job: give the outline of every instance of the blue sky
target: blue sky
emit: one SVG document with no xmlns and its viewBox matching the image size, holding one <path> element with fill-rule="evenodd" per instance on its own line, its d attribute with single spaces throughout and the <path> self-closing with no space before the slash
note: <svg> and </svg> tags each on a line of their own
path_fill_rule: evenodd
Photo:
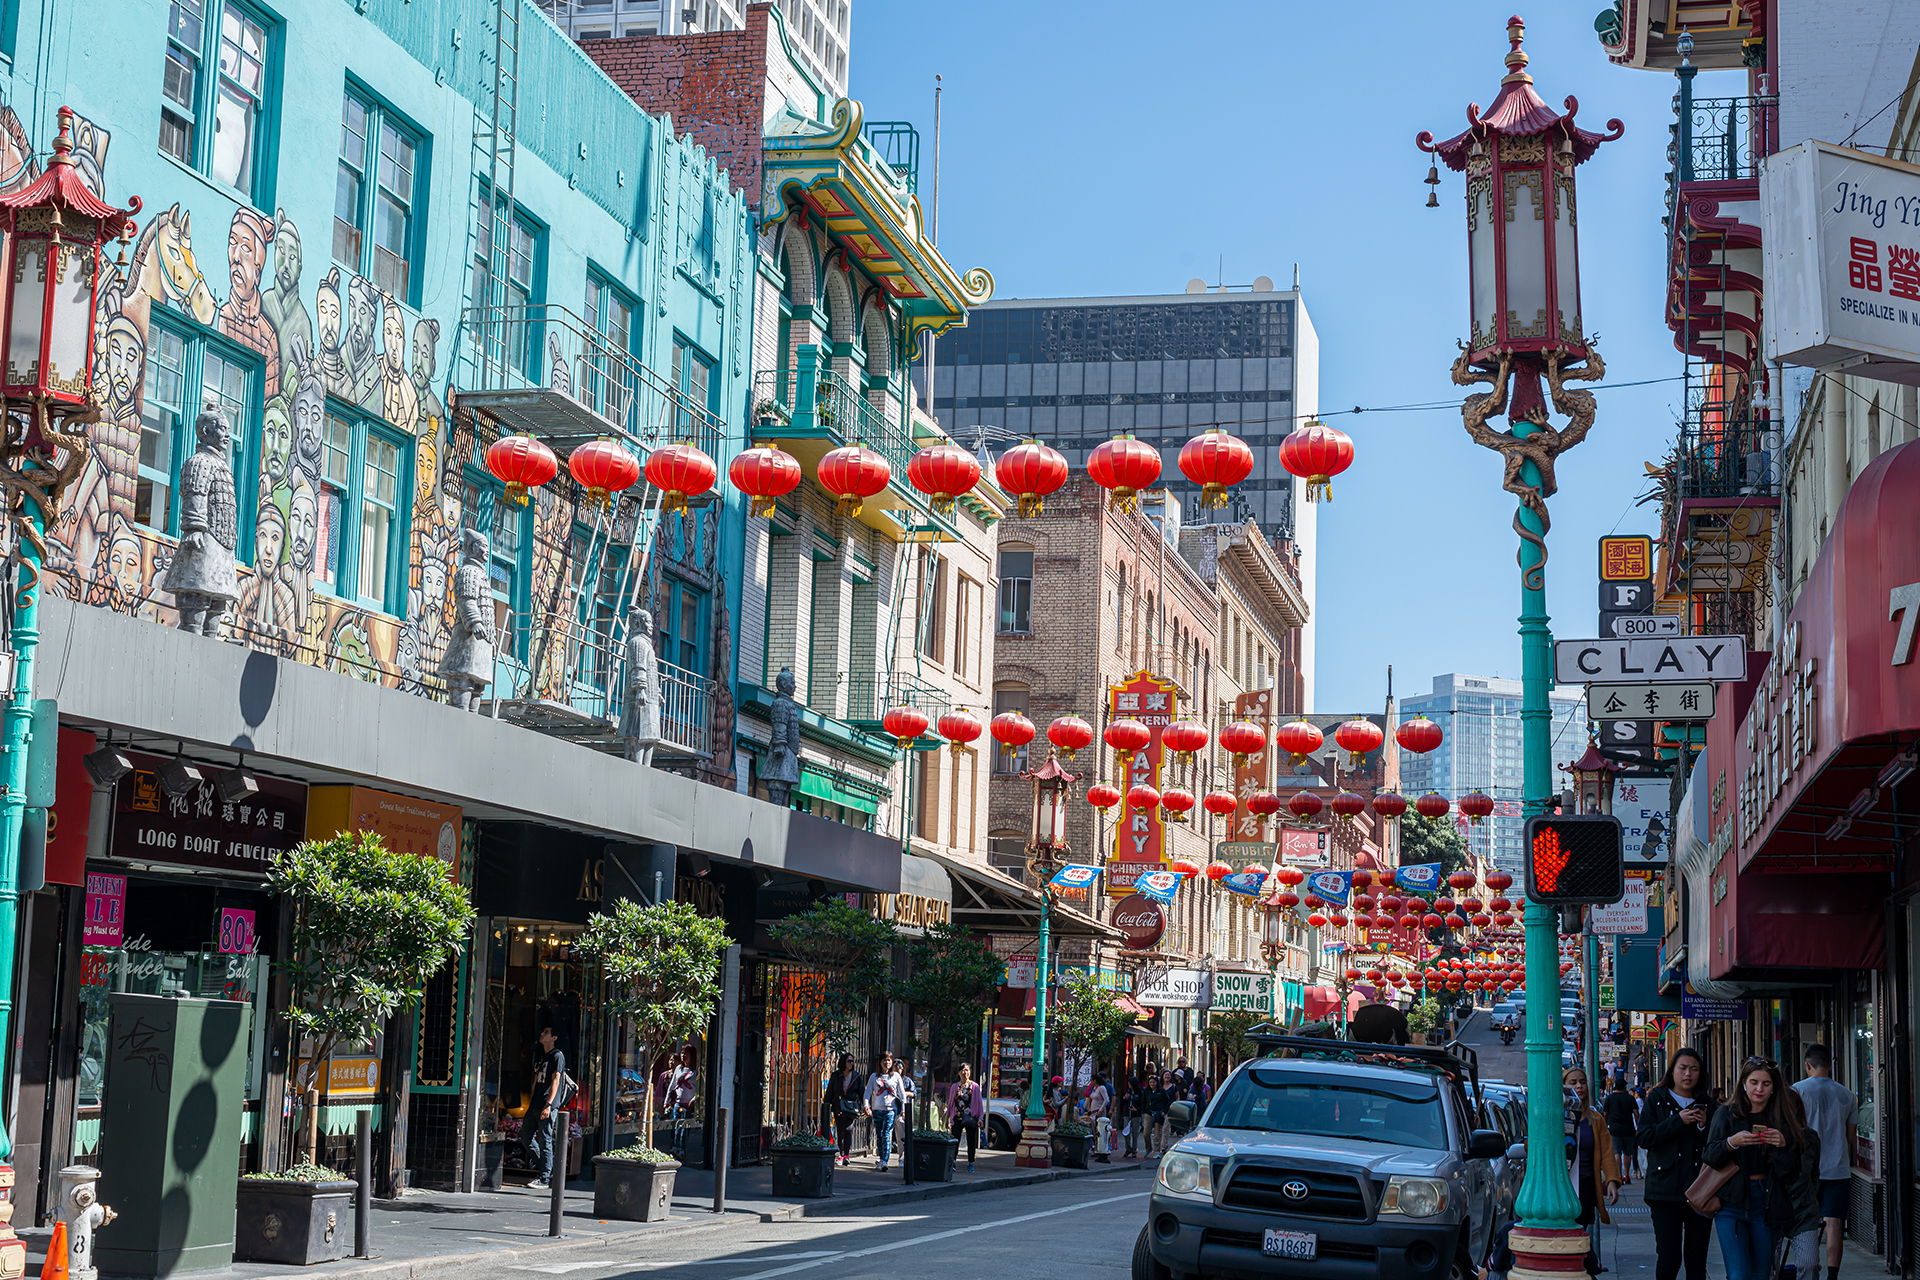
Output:
<svg viewBox="0 0 1920 1280">
<path fill-rule="evenodd" d="M 1446 373 L 1466 321 L 1464 205 L 1459 177 L 1442 170 L 1441 209 L 1424 209 L 1427 159 L 1411 145 L 1416 132 L 1458 133 L 1468 101 L 1488 105 L 1498 90 L 1513 0 L 1391 0 L 1366 6 L 1237 0 L 1183 6 L 1120 0 L 858 0 L 853 11 L 852 89 L 872 119 L 912 119 L 929 136 L 934 74 L 945 78 L 940 244 L 959 268 L 989 267 L 1002 298 L 1179 292 L 1193 276 L 1244 283 L 1263 273 L 1285 286 L 1296 261 L 1321 346 L 1321 411 L 1460 401 Z M 1453 407 L 1326 417 L 1355 438 L 1357 459 L 1320 513 L 1317 711 L 1378 708 L 1390 663 L 1397 693 L 1423 691 L 1439 672 L 1520 675 L 1512 502 L 1499 488 L 1500 457 L 1471 444 Z M 1682 361 L 1663 322 L 1662 217 L 1673 77 L 1609 65 L 1591 28 L 1600 0 L 1558 0 L 1523 10 L 1536 87 L 1552 105 L 1572 93 L 1590 130 L 1617 115 L 1628 131 L 1579 170 L 1584 320 L 1609 365 L 1606 385 L 1678 377 Z M 1562 457 L 1550 539 L 1549 600 L 1558 637 L 1591 636 L 1596 626 L 1595 538 L 1610 532 L 1654 532 L 1655 508 L 1634 506 L 1673 433 L 1680 393 L 1678 380 L 1599 391 L 1600 412 L 1588 442 Z M 1703 76 L 1696 93 L 1741 92 Z M 930 166 L 923 136 L 922 191 Z"/>
</svg>

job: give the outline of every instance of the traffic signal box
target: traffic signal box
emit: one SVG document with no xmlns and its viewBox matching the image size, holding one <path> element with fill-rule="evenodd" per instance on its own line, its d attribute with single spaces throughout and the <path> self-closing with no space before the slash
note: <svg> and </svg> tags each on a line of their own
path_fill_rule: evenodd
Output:
<svg viewBox="0 0 1920 1280">
<path fill-rule="evenodd" d="M 1527 856 L 1526 887 L 1529 900 L 1555 906 L 1597 905 L 1618 902 L 1624 895 L 1623 846 L 1622 823 L 1611 815 L 1546 815 L 1529 819 L 1526 825 Z"/>
</svg>

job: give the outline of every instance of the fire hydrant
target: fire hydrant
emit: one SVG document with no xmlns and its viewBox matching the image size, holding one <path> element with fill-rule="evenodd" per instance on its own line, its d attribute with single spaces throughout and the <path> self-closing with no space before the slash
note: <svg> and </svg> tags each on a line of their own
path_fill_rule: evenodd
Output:
<svg viewBox="0 0 1920 1280">
<path fill-rule="evenodd" d="M 57 1172 L 56 1211 L 58 1219 L 67 1226 L 69 1280 L 97 1280 L 98 1272 L 93 1263 L 95 1230 L 115 1220 L 116 1212 L 98 1201 L 97 1184 L 101 1174 L 98 1169 L 84 1165 L 70 1165 Z"/>
</svg>

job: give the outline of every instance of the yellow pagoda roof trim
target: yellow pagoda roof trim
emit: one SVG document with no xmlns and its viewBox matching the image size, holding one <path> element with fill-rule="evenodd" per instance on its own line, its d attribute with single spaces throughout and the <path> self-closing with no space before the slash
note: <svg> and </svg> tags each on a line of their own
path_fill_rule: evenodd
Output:
<svg viewBox="0 0 1920 1280">
<path fill-rule="evenodd" d="M 859 102 L 842 98 L 834 104 L 826 133 L 769 134 L 763 141 L 763 167 L 768 188 L 763 225 L 776 226 L 803 203 L 821 223 L 886 290 L 906 314 L 910 338 L 925 332 L 937 333 L 964 322 L 969 309 L 992 298 L 994 277 L 982 267 L 960 272 L 949 263 L 928 237 L 921 203 L 872 152 L 863 135 L 864 113 Z"/>
</svg>

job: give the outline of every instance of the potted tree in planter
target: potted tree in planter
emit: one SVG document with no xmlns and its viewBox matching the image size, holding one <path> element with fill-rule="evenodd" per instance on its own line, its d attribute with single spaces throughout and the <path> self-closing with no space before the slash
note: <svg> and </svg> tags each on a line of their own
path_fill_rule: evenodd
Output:
<svg viewBox="0 0 1920 1280">
<path fill-rule="evenodd" d="M 284 1016 L 311 1048 L 299 1071 L 305 1098 L 298 1161 L 285 1170 L 240 1179 L 235 1255 L 238 1260 L 303 1265 L 342 1258 L 348 1233 L 344 1221 L 355 1181 L 318 1163 L 322 1085 L 331 1055 L 338 1046 L 371 1040 L 399 1007 L 418 996 L 440 967 L 454 956 L 471 927 L 473 908 L 439 859 L 391 850 L 372 832 L 343 832 L 325 840 L 306 842 L 278 857 L 268 879 L 293 910 L 285 973 L 291 1005 Z"/>
<path fill-rule="evenodd" d="M 849 1051 L 858 1037 L 861 1018 L 873 998 L 886 993 L 892 978 L 892 948 L 898 936 L 891 922 L 876 919 L 839 898 L 825 898 L 805 911 L 778 921 L 769 928 L 771 942 L 814 970 L 814 978 L 799 994 L 791 1015 L 794 1035 L 798 1043 L 796 1092 L 802 1099 L 818 1096 L 826 1068 L 821 1059 Z M 801 1126 L 776 1141 L 772 1149 L 772 1185 L 774 1195 L 813 1198 L 831 1196 L 835 1151 L 829 1118 L 819 1117 L 812 1126 Z"/>
<path fill-rule="evenodd" d="M 1092 1064 L 1100 1057 L 1118 1050 L 1128 1027 L 1134 1025 L 1135 1015 L 1118 1004 L 1116 993 L 1100 985 L 1088 974 L 1075 974 L 1069 979 L 1064 994 L 1049 1016 L 1049 1030 L 1061 1044 L 1069 1081 L 1091 1073 Z M 1052 1160 L 1061 1167 L 1086 1169 L 1095 1136 L 1095 1129 L 1075 1119 L 1079 1090 L 1070 1086 L 1063 1113 L 1052 1132 Z"/>
<path fill-rule="evenodd" d="M 947 1062 L 953 1074 L 977 1052 L 982 1019 L 993 1003 L 1005 968 L 1004 961 L 965 927 L 939 921 L 909 947 L 910 975 L 896 993 L 929 1023 L 927 1045 L 935 1063 Z M 956 1135 L 937 1127 L 930 1116 L 926 1126 L 915 1131 L 913 1153 L 915 1179 L 925 1181 L 951 1181 L 959 1146 Z M 936 1083 L 934 1094 L 945 1096 Z"/>
<path fill-rule="evenodd" d="M 720 999 L 722 955 L 730 941 L 721 922 L 701 915 L 689 904 L 671 901 L 645 906 L 626 899 L 591 917 L 579 946 L 580 953 L 599 962 L 608 985 L 608 1007 L 629 1022 L 641 1062 L 650 1064 L 654 1050 L 696 1036 L 707 1026 Z M 639 1142 L 594 1156 L 595 1215 L 634 1222 L 666 1218 L 680 1162 L 650 1146 L 651 1120 L 655 1113 L 653 1071 L 648 1068 L 643 1091 L 643 1128 Z"/>
<path fill-rule="evenodd" d="M 1231 1067 L 1254 1057 L 1257 1048 L 1248 1032 L 1270 1020 L 1264 1015 L 1243 1009 L 1210 1014 L 1204 1033 L 1204 1039 L 1219 1052 L 1221 1059 Z"/>
</svg>

